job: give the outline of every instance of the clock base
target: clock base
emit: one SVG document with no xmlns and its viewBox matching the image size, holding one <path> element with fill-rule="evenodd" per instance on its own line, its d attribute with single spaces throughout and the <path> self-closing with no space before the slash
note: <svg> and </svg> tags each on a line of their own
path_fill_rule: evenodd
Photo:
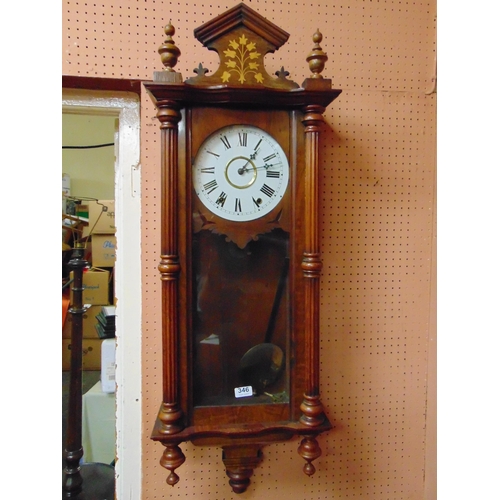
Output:
<svg viewBox="0 0 500 500">
<path fill-rule="evenodd" d="M 225 465 L 229 483 L 234 493 L 241 494 L 248 488 L 253 471 L 263 460 L 263 448 L 268 445 L 286 441 L 296 436 L 303 438 L 297 452 L 306 462 L 302 471 L 309 476 L 315 474 L 315 466 L 311 463 L 323 454 L 316 438 L 320 434 L 334 428 L 326 416 L 320 425 L 309 427 L 300 422 L 283 422 L 248 424 L 234 424 L 215 427 L 208 425 L 190 426 L 175 434 L 168 436 L 160 432 L 161 422 L 157 422 L 151 438 L 162 443 L 166 447 L 160 464 L 171 472 L 166 483 L 173 486 L 180 480 L 174 471 L 185 462 L 185 457 L 179 446 L 183 441 L 189 441 L 198 446 L 217 446 L 223 449 L 222 459 Z"/>
</svg>

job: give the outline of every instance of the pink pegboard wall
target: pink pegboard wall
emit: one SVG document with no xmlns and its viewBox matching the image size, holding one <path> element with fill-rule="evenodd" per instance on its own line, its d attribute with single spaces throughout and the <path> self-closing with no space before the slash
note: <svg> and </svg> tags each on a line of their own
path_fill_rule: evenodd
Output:
<svg viewBox="0 0 500 500">
<path fill-rule="evenodd" d="M 307 74 L 302 55 L 312 49 L 311 36 L 318 27 L 324 36 L 323 47 L 330 57 L 326 70 L 337 88 L 371 90 L 431 91 L 434 85 L 435 61 L 435 1 L 370 0 L 334 2 L 330 0 L 319 5 L 302 2 L 287 3 L 257 0 L 245 3 L 290 33 L 289 42 L 276 53 L 267 56 L 271 75 L 286 62 L 286 68 L 299 83 Z M 215 3 L 186 1 L 182 3 L 150 0 L 124 0 L 118 3 L 108 0 L 94 3 L 77 0 L 66 0 L 63 5 L 63 74 L 123 78 L 151 79 L 153 70 L 162 68 L 156 51 L 164 38 L 163 27 L 170 19 L 176 30 L 174 40 L 182 51 L 177 68 L 185 77 L 193 76 L 193 70 L 201 60 L 212 71 L 217 66 L 216 54 L 206 51 L 192 35 L 195 28 L 238 3 L 225 1 Z"/>
<path fill-rule="evenodd" d="M 435 326 L 430 324 L 434 235 L 435 167 L 435 1 L 390 0 L 297 1 L 245 0 L 246 4 L 291 34 L 288 43 L 265 58 L 270 75 L 282 66 L 299 85 L 309 73 L 305 59 L 312 47 L 312 35 L 318 27 L 324 36 L 321 44 L 329 58 L 323 73 L 344 93 L 325 111 L 326 124 L 321 139 L 321 235 L 323 267 L 321 286 L 321 398 L 336 429 L 320 438 L 323 454 L 316 462 L 317 472 L 311 479 L 302 474 L 297 440 L 264 448 L 265 459 L 255 471 L 249 490 L 238 498 L 311 499 L 424 499 L 425 449 L 436 444 L 426 442 L 426 414 L 432 418 L 434 409 L 426 402 L 429 337 Z M 163 27 L 170 20 L 177 30 L 173 39 L 182 52 L 176 69 L 187 79 L 200 62 L 213 71 L 217 67 L 216 54 L 205 50 L 193 36 L 194 29 L 239 2 L 133 0 L 90 2 L 71 0 L 63 2 L 63 75 L 151 79 L 154 71 L 162 68 L 157 50 L 165 37 Z M 236 497 L 228 487 L 219 449 L 182 445 L 187 461 L 177 470 L 181 481 L 173 488 L 166 486 L 167 471 L 158 464 L 163 448 L 149 439 L 161 398 L 159 245 L 160 207 L 159 178 L 160 143 L 155 109 L 144 92 L 141 101 L 143 328 L 143 499 L 228 499 Z"/>
</svg>

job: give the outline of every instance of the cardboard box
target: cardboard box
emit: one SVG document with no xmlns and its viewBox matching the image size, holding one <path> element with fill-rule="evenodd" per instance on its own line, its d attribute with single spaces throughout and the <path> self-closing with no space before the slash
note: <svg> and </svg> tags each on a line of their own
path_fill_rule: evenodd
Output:
<svg viewBox="0 0 500 500">
<path fill-rule="evenodd" d="M 87 310 L 83 313 L 83 329 L 82 333 L 84 338 L 93 339 L 99 339 L 95 326 L 98 321 L 96 317 L 101 310 L 102 306 L 100 305 L 95 305 L 93 306 L 89 306 Z M 66 339 L 71 339 L 72 315 L 68 312 L 63 328 L 62 333 L 62 337 Z"/>
<path fill-rule="evenodd" d="M 82 339 L 82 370 L 94 370 L 101 371 L 101 348 L 102 340 L 90 339 Z M 62 339 L 62 370 L 65 371 L 70 370 L 71 358 L 71 340 L 67 339 Z"/>
<path fill-rule="evenodd" d="M 114 234 L 116 230 L 115 223 L 115 200 L 100 200 L 98 201 L 92 201 L 88 202 L 89 208 L 89 219 L 88 234 Z"/>
<path fill-rule="evenodd" d="M 116 259 L 116 238 L 114 234 L 92 234 L 92 265 L 96 267 L 113 267 Z"/>
<path fill-rule="evenodd" d="M 84 287 L 82 302 L 83 304 L 98 305 L 109 305 L 109 291 L 110 273 L 106 270 L 95 268 L 91 268 L 83 273 L 83 289 Z M 70 293 L 70 303 L 73 304 L 73 296 L 72 285 L 70 285 L 71 292 Z M 70 274 L 70 279 L 73 279 L 73 270 Z"/>
</svg>

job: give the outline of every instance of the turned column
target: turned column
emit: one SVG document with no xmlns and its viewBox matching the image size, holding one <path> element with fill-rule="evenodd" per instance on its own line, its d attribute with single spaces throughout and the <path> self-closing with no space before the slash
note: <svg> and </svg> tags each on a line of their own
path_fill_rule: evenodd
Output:
<svg viewBox="0 0 500 500">
<path fill-rule="evenodd" d="M 178 172 L 177 167 L 178 143 L 178 125 L 181 115 L 176 103 L 160 103 L 157 115 L 160 122 L 162 155 L 161 162 L 161 188 L 162 192 L 161 201 L 161 254 L 158 268 L 160 272 L 162 301 L 162 338 L 163 350 L 162 354 L 163 370 L 163 401 L 159 414 L 159 418 L 161 422 L 161 433 L 172 434 L 182 430 L 182 411 L 179 404 L 179 364 L 178 360 L 179 342 L 179 314 L 178 306 L 180 265 L 178 252 L 177 199 Z"/>
<path fill-rule="evenodd" d="M 73 271 L 72 298 L 72 303 L 69 310 L 72 320 L 71 341 L 70 379 L 67 432 L 65 452 L 65 458 L 66 464 L 63 475 L 63 498 L 70 498 L 76 496 L 82 489 L 82 480 L 80 462 L 83 456 L 82 439 L 82 345 L 83 315 L 85 311 L 83 304 L 83 271 L 88 264 L 83 258 L 84 248 L 77 245 L 67 266 Z"/>
<path fill-rule="evenodd" d="M 318 105 L 311 105 L 306 107 L 303 122 L 305 126 L 306 176 L 305 186 L 306 198 L 305 220 L 306 244 L 302 262 L 302 268 L 305 281 L 305 293 L 306 309 L 309 313 L 306 318 L 305 326 L 306 382 L 306 388 L 301 408 L 302 413 L 301 422 L 310 427 L 319 426 L 325 419 L 324 410 L 319 396 L 319 280 L 322 268 L 320 256 L 319 223 L 319 167 L 318 148 L 320 127 L 323 122 L 323 107 Z"/>
<path fill-rule="evenodd" d="M 319 393 L 319 296 L 320 292 L 319 283 L 322 267 L 320 255 L 319 222 L 319 202 L 320 198 L 319 189 L 319 134 L 325 108 L 319 105 L 310 105 L 305 108 L 303 122 L 305 126 L 305 153 L 306 167 L 305 190 L 306 195 L 305 224 L 305 248 L 301 265 L 305 281 L 305 306 L 308 313 L 305 322 L 305 350 L 306 374 L 304 398 L 300 407 L 302 414 L 300 422 L 313 430 L 326 420 Z M 304 437 L 298 449 L 299 454 L 306 460 L 303 471 L 308 475 L 314 474 L 315 469 L 311 462 L 321 455 L 321 449 L 316 439 L 316 432 Z"/>
<path fill-rule="evenodd" d="M 305 156 L 306 168 L 305 191 L 306 195 L 305 208 L 306 217 L 305 224 L 305 247 L 302 264 L 303 273 L 305 281 L 305 307 L 309 314 L 306 318 L 305 327 L 306 343 L 305 347 L 306 377 L 304 398 L 300 407 L 302 414 L 300 421 L 303 425 L 311 429 L 311 434 L 306 434 L 298 449 L 299 454 L 306 460 L 303 471 L 308 475 L 314 474 L 315 469 L 311 462 L 322 454 L 314 430 L 327 420 L 319 393 L 319 374 L 320 362 L 319 358 L 320 298 L 320 279 L 322 264 L 320 256 L 319 213 L 320 194 L 319 189 L 319 136 L 324 120 L 323 115 L 325 107 L 317 104 L 307 106 L 303 109 L 304 117 L 302 121 L 305 127 Z M 328 57 L 321 47 L 322 35 L 318 29 L 313 36 L 314 46 L 307 58 L 311 74 L 303 83 L 304 89 L 319 90 L 331 90 L 331 80 L 323 78 L 321 74 Z"/>
<path fill-rule="evenodd" d="M 158 104 L 157 116 L 160 122 L 161 136 L 161 187 L 162 191 L 161 202 L 161 255 L 158 267 L 160 272 L 162 301 L 162 327 L 163 401 L 158 414 L 159 432 L 166 435 L 176 434 L 184 428 L 183 414 L 179 401 L 179 387 L 180 383 L 179 366 L 179 277 L 181 269 L 178 252 L 178 219 L 177 215 L 178 201 L 178 170 L 178 126 L 181 116 L 178 104 L 174 102 L 163 102 Z M 160 463 L 171 472 L 167 480 L 168 484 L 174 485 L 180 479 L 173 471 L 183 463 L 185 458 L 177 443 L 167 445 Z"/>
<path fill-rule="evenodd" d="M 162 355 L 163 377 L 163 399 L 158 415 L 158 432 L 166 436 L 174 436 L 184 428 L 184 415 L 180 405 L 179 322 L 179 279 L 181 270 L 178 246 L 178 124 L 181 118 L 180 105 L 174 101 L 165 100 L 157 103 L 157 117 L 160 123 L 161 145 L 161 254 L 158 268 L 160 273 L 162 302 Z M 154 81 L 169 84 L 182 84 L 182 75 L 173 69 L 177 62 L 180 52 L 172 37 L 176 32 L 170 21 L 164 28 L 166 39 L 158 49 L 164 69 L 154 72 Z M 180 441 L 169 440 L 168 445 L 164 443 L 165 449 L 160 461 L 161 465 L 170 471 L 167 483 L 173 486 L 180 480 L 174 470 L 185 462 L 185 457 L 179 446 Z"/>
</svg>

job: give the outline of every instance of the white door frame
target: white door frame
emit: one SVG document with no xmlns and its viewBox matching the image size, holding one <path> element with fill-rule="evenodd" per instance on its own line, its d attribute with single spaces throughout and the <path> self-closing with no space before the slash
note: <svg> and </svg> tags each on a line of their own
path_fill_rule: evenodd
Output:
<svg viewBox="0 0 500 500">
<path fill-rule="evenodd" d="M 70 89 L 63 89 L 62 106 L 63 112 L 72 113 L 110 115 L 118 118 L 115 148 L 115 210 L 117 246 L 115 271 L 116 323 L 116 454 L 115 472 L 117 500 L 140 499 L 142 475 L 141 432 L 142 426 L 141 375 L 141 247 L 140 132 L 140 102 L 137 94 L 125 92 L 97 91 Z"/>
</svg>

